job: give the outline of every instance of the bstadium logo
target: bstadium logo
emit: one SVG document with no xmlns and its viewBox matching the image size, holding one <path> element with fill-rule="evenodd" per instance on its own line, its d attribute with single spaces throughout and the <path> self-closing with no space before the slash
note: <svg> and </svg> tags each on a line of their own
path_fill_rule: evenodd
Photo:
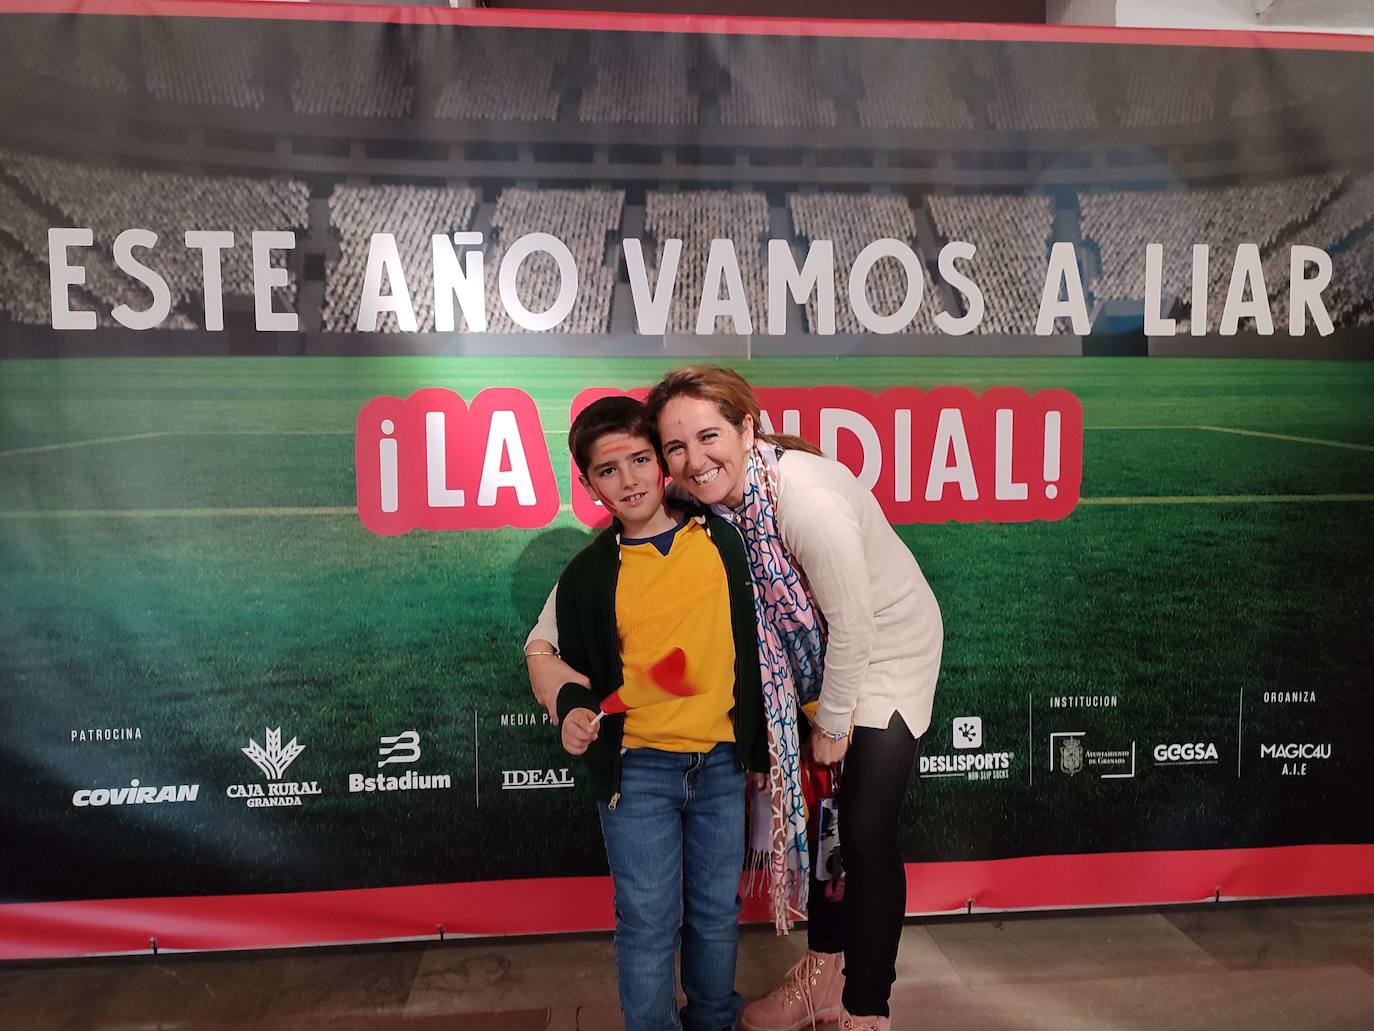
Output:
<svg viewBox="0 0 1374 1031">
<path fill-rule="evenodd" d="M 413 770 L 408 770 L 399 775 L 382 775 L 368 776 L 358 773 L 349 773 L 348 778 L 348 792 L 361 793 L 449 789 L 452 785 L 451 776 L 447 774 L 420 774 Z M 378 755 L 382 758 L 376 763 L 379 769 L 390 764 L 408 764 L 418 762 L 422 753 L 419 733 L 412 729 L 397 735 L 380 737 Z"/>
<path fill-rule="evenodd" d="M 78 728 L 70 730 L 70 742 L 78 744 L 122 742 L 142 740 L 141 727 L 96 727 Z"/>
<path fill-rule="evenodd" d="M 1129 748 L 1095 749 L 1087 747 L 1086 732 L 1055 732 L 1050 734 L 1049 765 L 1051 772 L 1057 771 L 1068 777 L 1073 778 L 1086 771 L 1102 779 L 1133 779 L 1136 775 L 1136 741 L 1131 741 Z"/>
<path fill-rule="evenodd" d="M 72 795 L 72 805 L 77 808 L 197 802 L 200 784 L 186 784 L 157 786 L 145 785 L 138 779 L 132 779 L 126 787 L 79 789 Z"/>
<path fill-rule="evenodd" d="M 1260 744 L 1260 759 L 1281 763 L 1280 774 L 1286 776 L 1307 776 L 1310 762 L 1330 760 L 1332 753 L 1332 747 L 1330 743 L 1319 744 L 1305 743 Z"/>
<path fill-rule="evenodd" d="M 919 762 L 919 775 L 923 778 L 942 778 L 957 777 L 970 781 L 1008 780 L 1014 753 L 1009 751 L 991 752 L 983 750 L 983 724 L 980 716 L 960 716 L 951 722 L 951 745 L 955 754 L 921 755 Z"/>
<path fill-rule="evenodd" d="M 250 737 L 248 746 L 240 749 L 268 779 L 266 786 L 256 783 L 230 785 L 226 789 L 226 795 L 231 798 L 244 800 L 247 808 L 300 807 L 304 798 L 322 794 L 318 781 L 285 782 L 282 778 L 286 770 L 305 749 L 294 737 L 283 746 L 281 739 L 281 729 L 265 728 L 265 747 Z"/>
<path fill-rule="evenodd" d="M 552 769 L 502 770 L 502 790 L 531 790 L 572 788 L 576 782 L 570 775 L 568 768 Z"/>
<path fill-rule="evenodd" d="M 378 769 L 393 763 L 413 763 L 418 761 L 421 754 L 418 731 L 411 729 L 394 736 L 381 736 L 378 753 L 381 757 L 377 763 Z"/>
<path fill-rule="evenodd" d="M 1182 766 L 1215 765 L 1219 764 L 1219 754 L 1214 742 L 1191 742 L 1183 743 L 1157 744 L 1153 751 L 1154 762 L 1156 766 Z"/>
</svg>

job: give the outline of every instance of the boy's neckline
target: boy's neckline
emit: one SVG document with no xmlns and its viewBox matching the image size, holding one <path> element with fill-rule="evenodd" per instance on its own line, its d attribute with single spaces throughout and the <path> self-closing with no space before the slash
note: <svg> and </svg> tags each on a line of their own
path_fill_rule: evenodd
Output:
<svg viewBox="0 0 1374 1031">
<path fill-rule="evenodd" d="M 673 526 L 656 534 L 643 537 L 633 537 L 622 535 L 619 542 L 623 546 L 633 546 L 652 545 L 659 554 L 666 557 L 671 549 L 672 544 L 678 534 L 691 520 L 690 515 L 682 514 Z"/>
<path fill-rule="evenodd" d="M 674 507 L 664 504 L 661 510 L 666 523 L 659 523 L 655 515 L 633 531 L 620 519 L 621 542 L 636 543 L 651 540 L 666 533 L 675 532 L 688 517 L 684 512 Z M 650 529 L 656 525 L 659 529 Z"/>
</svg>

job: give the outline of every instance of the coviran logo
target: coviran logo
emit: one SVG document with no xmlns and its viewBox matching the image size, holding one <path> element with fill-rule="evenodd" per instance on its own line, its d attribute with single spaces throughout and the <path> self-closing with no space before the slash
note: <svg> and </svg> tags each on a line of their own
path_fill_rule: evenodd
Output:
<svg viewBox="0 0 1374 1031">
<path fill-rule="evenodd" d="M 399 776 L 367 776 L 352 772 L 348 776 L 348 789 L 351 793 L 445 789 L 451 788 L 451 776 L 447 774 L 420 774 L 410 770 Z M 412 729 L 393 736 L 382 736 L 379 740 L 379 768 L 389 764 L 400 763 L 406 764 L 417 762 L 421 756 L 420 737 L 418 732 Z"/>
<path fill-rule="evenodd" d="M 1288 743 L 1284 744 L 1260 744 L 1260 758 L 1281 761 L 1281 774 L 1287 776 L 1307 776 L 1309 761 L 1330 759 L 1332 752 L 1331 744 Z"/>
<path fill-rule="evenodd" d="M 567 768 L 559 769 L 503 770 L 502 790 L 525 790 L 571 788 L 575 783 Z"/>
<path fill-rule="evenodd" d="M 250 808 L 269 807 L 294 807 L 303 805 L 301 798 L 323 794 L 317 781 L 285 782 L 280 779 L 285 771 L 304 750 L 305 746 L 299 744 L 294 737 L 283 747 L 280 728 L 274 729 L 267 728 L 265 732 L 266 748 L 250 738 L 249 745 L 241 750 L 262 772 L 270 781 L 266 786 L 257 783 L 231 785 L 226 788 L 227 797 L 245 799 L 245 805 Z"/>
<path fill-rule="evenodd" d="M 919 773 L 922 778 L 960 777 L 970 781 L 1007 780 L 1014 753 L 1009 751 L 995 752 L 981 751 L 983 743 L 983 726 L 981 716 L 961 716 L 951 720 L 951 744 L 956 754 L 921 755 L 919 762 Z"/>
<path fill-rule="evenodd" d="M 1213 742 L 1194 742 L 1178 744 L 1160 744 L 1155 746 L 1153 754 L 1156 765 L 1215 765 L 1219 760 L 1218 750 Z"/>
<path fill-rule="evenodd" d="M 127 787 L 86 789 L 79 789 L 72 795 L 72 805 L 76 807 L 94 807 L 169 803 L 196 802 L 200 784 L 155 786 L 143 786 L 139 779 L 132 779 Z"/>
</svg>

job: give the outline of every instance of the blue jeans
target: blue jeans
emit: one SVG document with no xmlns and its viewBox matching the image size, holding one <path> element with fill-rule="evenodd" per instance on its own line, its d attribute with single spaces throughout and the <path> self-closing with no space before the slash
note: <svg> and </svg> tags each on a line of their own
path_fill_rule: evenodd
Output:
<svg viewBox="0 0 1374 1031">
<path fill-rule="evenodd" d="M 620 1003 L 627 1031 L 728 1031 L 734 1027 L 744 1000 L 734 991 L 739 909 L 738 887 L 745 854 L 745 777 L 738 764 L 732 743 L 721 743 L 708 753 L 676 753 L 647 748 L 627 749 L 621 757 L 620 796 L 614 810 L 602 803 L 599 809 L 615 896 L 617 966 Z M 687 1004 L 678 1020 L 673 959 L 681 938 L 681 981 Z"/>
</svg>

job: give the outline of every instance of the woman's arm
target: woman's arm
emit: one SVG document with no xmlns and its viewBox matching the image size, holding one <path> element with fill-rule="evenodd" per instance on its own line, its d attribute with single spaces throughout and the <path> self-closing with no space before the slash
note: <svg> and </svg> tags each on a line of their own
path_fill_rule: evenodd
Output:
<svg viewBox="0 0 1374 1031">
<path fill-rule="evenodd" d="M 558 631 L 556 613 L 557 585 L 554 586 L 548 597 L 535 626 L 528 636 L 524 647 L 527 672 L 534 698 L 544 706 L 555 726 L 559 721 L 557 704 L 558 694 L 567 682 L 590 687 L 588 678 L 575 670 L 558 655 Z"/>
<path fill-rule="evenodd" d="M 808 582 L 814 600 L 827 621 L 828 631 L 823 678 L 816 723 L 822 730 L 837 734 L 849 732 L 876 638 L 876 624 L 861 528 L 851 503 L 843 496 L 828 489 L 814 488 L 792 497 L 785 515 L 785 542 Z"/>
</svg>

